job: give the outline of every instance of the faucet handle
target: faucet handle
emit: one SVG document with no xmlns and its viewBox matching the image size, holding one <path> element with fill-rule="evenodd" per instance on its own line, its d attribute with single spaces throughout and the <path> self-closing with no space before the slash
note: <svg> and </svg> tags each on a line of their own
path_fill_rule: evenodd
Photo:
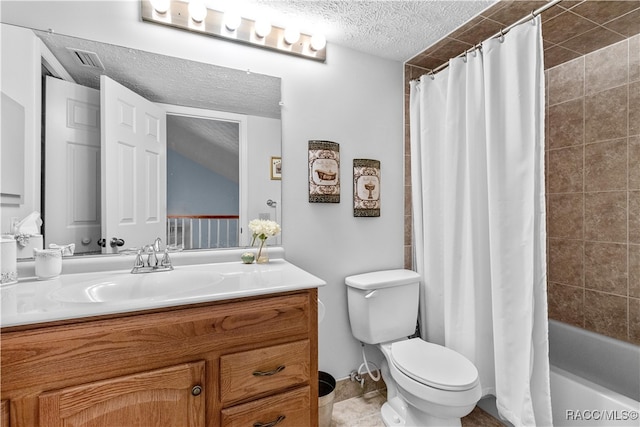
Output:
<svg viewBox="0 0 640 427">
<path fill-rule="evenodd" d="M 139 249 L 137 253 L 136 258 L 134 262 L 134 268 L 137 268 L 144 267 L 144 262 L 142 256 L 142 249 Z"/>
<path fill-rule="evenodd" d="M 161 266 L 164 267 L 169 267 L 172 269 L 173 269 L 170 257 L 169 256 L 169 251 L 167 247 L 164 252 L 163 258 L 162 258 L 161 262 Z"/>
<path fill-rule="evenodd" d="M 157 237 L 154 242 L 153 245 L 154 250 L 157 252 L 161 251 L 160 250 L 161 237 Z"/>
</svg>

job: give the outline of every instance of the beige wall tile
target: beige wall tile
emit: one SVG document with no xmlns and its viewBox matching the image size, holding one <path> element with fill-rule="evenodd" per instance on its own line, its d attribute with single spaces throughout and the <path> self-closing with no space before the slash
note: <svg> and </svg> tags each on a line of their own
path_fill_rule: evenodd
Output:
<svg viewBox="0 0 640 427">
<path fill-rule="evenodd" d="M 629 261 L 629 296 L 631 297 L 640 298 L 640 245 L 632 244 L 628 245 Z"/>
<path fill-rule="evenodd" d="M 594 94 L 603 90 L 612 88 L 627 84 L 628 78 L 628 67 L 620 65 L 628 62 L 628 43 L 626 40 L 615 44 L 586 55 L 585 60 L 585 90 L 586 94 Z"/>
<path fill-rule="evenodd" d="M 554 149 L 583 144 L 584 140 L 584 106 L 583 97 L 549 107 L 549 148 Z"/>
<path fill-rule="evenodd" d="M 628 189 L 640 189 L 640 136 L 631 136 L 628 141 L 629 147 L 628 152 L 629 156 L 628 163 Z"/>
<path fill-rule="evenodd" d="M 640 80 L 640 34 L 635 36 L 629 39 L 629 82 L 632 82 Z"/>
<path fill-rule="evenodd" d="M 584 161 L 585 173 L 585 191 L 594 191 L 625 190 L 627 187 L 627 138 L 609 141 L 585 145 L 585 157 Z"/>
<path fill-rule="evenodd" d="M 544 39 L 552 43 L 559 44 L 566 40 L 580 35 L 598 26 L 593 22 L 571 12 L 564 12 L 545 23 L 545 28 Z"/>
<path fill-rule="evenodd" d="M 551 282 L 579 287 L 583 287 L 583 273 L 584 269 L 583 262 L 583 256 L 584 244 L 582 240 L 552 239 L 548 239 L 549 244 L 548 255 L 548 280 Z"/>
<path fill-rule="evenodd" d="M 593 241 L 611 242 L 626 243 L 627 237 L 627 194 L 623 191 L 618 192 L 585 193 L 585 216 L 584 220 L 585 230 L 585 239 Z"/>
<path fill-rule="evenodd" d="M 548 308 L 549 318 L 557 320 L 580 327 L 584 327 L 584 289 L 555 283 L 548 283 Z"/>
<path fill-rule="evenodd" d="M 624 37 L 619 34 L 604 27 L 598 26 L 574 38 L 572 38 L 558 45 L 573 51 L 585 54 L 601 49 L 605 49 L 609 45 L 624 41 Z"/>
<path fill-rule="evenodd" d="M 629 301 L 629 341 L 636 344 L 640 345 L 640 299 L 630 298 Z"/>
<path fill-rule="evenodd" d="M 640 34 L 626 41 L 549 70 L 548 146 L 546 176 L 548 193 L 547 198 L 549 317 L 586 328 L 616 338 L 638 343 L 640 336 L 640 135 Z M 584 146 L 583 193 L 565 193 L 577 189 L 578 168 L 576 160 L 569 150 L 578 148 L 572 145 L 582 132 Z M 584 105 L 582 126 L 578 121 L 581 101 Z M 579 204 L 582 199 L 584 203 L 583 219 L 579 214 Z M 580 60 L 584 65 L 584 77 L 580 73 Z M 580 91 L 580 83 L 585 87 L 586 94 Z M 580 238 L 579 227 L 585 231 Z"/>
<path fill-rule="evenodd" d="M 629 87 L 629 135 L 640 135 L 640 81 L 635 82 L 630 84 Z"/>
<path fill-rule="evenodd" d="M 596 94 L 585 97 L 585 142 L 588 143 L 611 139 L 619 138 L 627 136 L 627 111 L 628 91 L 627 86 L 623 86 L 603 91 Z"/>
<path fill-rule="evenodd" d="M 553 105 L 564 102 L 584 96 L 584 56 L 560 65 L 549 70 L 549 105 Z"/>
<path fill-rule="evenodd" d="M 628 298 L 603 293 L 595 291 L 586 290 L 585 293 L 584 313 L 585 317 L 585 328 L 592 331 L 600 333 L 619 339 L 624 340 L 628 340 L 627 327 L 627 302 Z"/>
<path fill-rule="evenodd" d="M 547 233 L 549 237 L 573 239 L 583 239 L 583 209 L 584 195 L 580 193 L 578 194 L 549 194 L 547 206 Z"/>
<path fill-rule="evenodd" d="M 640 191 L 630 191 L 629 194 L 629 242 L 632 243 L 640 244 Z"/>
<path fill-rule="evenodd" d="M 603 24 L 619 17 L 637 8 L 638 6 L 636 0 L 630 1 L 625 0 L 619 1 L 585 1 L 587 2 L 576 1 L 572 3 L 580 3 L 570 10 L 574 13 L 576 13 L 590 20 L 599 24 Z"/>
<path fill-rule="evenodd" d="M 627 297 L 628 291 L 627 266 L 627 244 L 620 244 L 593 242 L 585 242 L 584 258 L 585 272 L 585 288 L 592 289 Z"/>
<path fill-rule="evenodd" d="M 559 193 L 582 192 L 584 179 L 583 168 L 583 154 L 584 146 L 581 145 L 576 147 L 571 147 L 555 150 L 550 150 L 548 154 L 548 191 L 551 193 Z M 625 182 L 626 180 L 626 172 L 625 174 Z"/>
</svg>

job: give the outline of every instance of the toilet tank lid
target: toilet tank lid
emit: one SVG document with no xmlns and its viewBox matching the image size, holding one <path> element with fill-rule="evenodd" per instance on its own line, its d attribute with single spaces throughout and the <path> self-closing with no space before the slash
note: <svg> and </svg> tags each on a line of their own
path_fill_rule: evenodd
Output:
<svg viewBox="0 0 640 427">
<path fill-rule="evenodd" d="M 378 289 L 404 285 L 412 283 L 417 283 L 420 279 L 420 275 L 414 271 L 403 269 L 395 269 L 393 270 L 386 270 L 373 272 L 350 276 L 345 279 L 345 283 L 350 287 L 367 290 L 370 289 Z"/>
</svg>

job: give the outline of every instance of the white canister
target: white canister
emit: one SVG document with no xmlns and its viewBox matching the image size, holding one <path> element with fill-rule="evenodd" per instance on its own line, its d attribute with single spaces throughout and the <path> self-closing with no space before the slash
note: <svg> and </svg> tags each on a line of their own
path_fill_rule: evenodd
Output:
<svg viewBox="0 0 640 427">
<path fill-rule="evenodd" d="M 17 269 L 17 244 L 15 238 L 6 238 L 2 237 L 0 241 L 0 285 L 16 283 L 18 278 Z"/>
<path fill-rule="evenodd" d="M 34 249 L 35 265 L 35 272 L 38 280 L 46 280 L 55 278 L 59 276 L 62 270 L 62 251 L 59 249 Z"/>
</svg>

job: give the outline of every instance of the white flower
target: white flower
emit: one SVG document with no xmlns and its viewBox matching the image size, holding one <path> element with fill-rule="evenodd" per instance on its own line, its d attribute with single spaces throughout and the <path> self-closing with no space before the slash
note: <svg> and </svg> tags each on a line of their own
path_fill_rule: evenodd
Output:
<svg viewBox="0 0 640 427">
<path fill-rule="evenodd" d="M 253 240 L 252 245 L 256 238 L 258 238 L 264 241 L 269 237 L 276 236 L 281 232 L 281 228 L 279 224 L 274 221 L 268 220 L 254 219 L 249 222 L 249 228 L 253 234 Z"/>
</svg>

